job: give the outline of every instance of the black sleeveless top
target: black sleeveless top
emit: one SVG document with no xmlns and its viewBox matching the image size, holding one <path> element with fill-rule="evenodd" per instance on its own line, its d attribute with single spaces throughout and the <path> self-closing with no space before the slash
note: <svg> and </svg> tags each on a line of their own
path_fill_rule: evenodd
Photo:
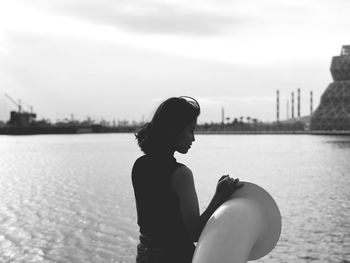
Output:
<svg viewBox="0 0 350 263">
<path fill-rule="evenodd" d="M 134 164 L 132 171 L 132 181 L 134 189 L 137 210 L 138 222 L 140 229 L 140 233 L 150 237 L 157 245 L 169 250 L 176 250 L 176 253 L 188 253 L 193 254 L 194 249 L 194 245 L 187 230 L 186 229 L 182 219 L 178 198 L 176 193 L 171 187 L 172 176 L 174 172 L 180 165 L 173 156 L 165 155 L 161 155 L 147 154 L 137 159 Z"/>
</svg>

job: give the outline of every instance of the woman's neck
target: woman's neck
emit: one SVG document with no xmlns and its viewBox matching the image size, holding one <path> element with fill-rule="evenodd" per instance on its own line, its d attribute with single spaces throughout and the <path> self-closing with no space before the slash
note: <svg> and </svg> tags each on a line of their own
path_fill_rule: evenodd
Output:
<svg viewBox="0 0 350 263">
<path fill-rule="evenodd" d="M 170 151 L 158 151 L 151 154 L 158 157 L 169 159 L 167 158 L 174 158 L 174 151 L 172 150 Z"/>
</svg>

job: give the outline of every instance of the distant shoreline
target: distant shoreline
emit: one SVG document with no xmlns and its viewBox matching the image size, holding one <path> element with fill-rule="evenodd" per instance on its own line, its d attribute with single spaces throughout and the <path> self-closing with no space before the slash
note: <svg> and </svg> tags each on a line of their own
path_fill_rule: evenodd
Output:
<svg viewBox="0 0 350 263">
<path fill-rule="evenodd" d="M 325 135 L 346 136 L 350 136 L 350 131 L 318 131 L 296 130 L 249 130 L 245 131 L 233 130 L 212 130 L 210 131 L 206 130 L 197 130 L 194 134 L 201 135 Z M 0 129 L 0 135 L 16 136 L 27 135 L 45 135 L 49 134 L 53 135 L 78 134 L 96 134 L 129 133 L 133 133 L 137 132 L 133 130 L 99 130 L 95 131 L 91 130 L 86 130 L 82 131 L 73 129 L 68 129 L 30 130 L 24 130 L 9 131 L 4 129 Z"/>
<path fill-rule="evenodd" d="M 268 131 L 259 130 L 257 131 L 236 131 L 229 130 L 225 131 L 196 131 L 196 134 L 207 135 L 350 135 L 350 131 L 302 131 L 298 130 L 294 131 L 283 130 L 279 131 L 274 130 Z"/>
</svg>

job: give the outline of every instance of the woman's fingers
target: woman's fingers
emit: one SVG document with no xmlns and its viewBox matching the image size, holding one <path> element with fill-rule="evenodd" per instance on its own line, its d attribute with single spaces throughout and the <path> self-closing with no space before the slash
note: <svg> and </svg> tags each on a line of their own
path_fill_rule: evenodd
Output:
<svg viewBox="0 0 350 263">
<path fill-rule="evenodd" d="M 234 179 L 232 177 L 232 180 L 234 184 L 238 184 L 239 180 L 238 178 Z"/>
<path fill-rule="evenodd" d="M 219 180 L 217 188 L 217 191 L 222 194 L 226 196 L 226 195 L 230 195 L 240 188 L 243 187 L 244 184 L 239 182 L 239 179 L 237 178 L 235 179 L 228 176 L 230 175 L 223 175 Z"/>
<path fill-rule="evenodd" d="M 228 173 L 227 175 L 223 175 L 219 180 L 219 182 L 223 180 L 224 179 L 229 178 L 229 177 Z"/>
<path fill-rule="evenodd" d="M 234 179 L 232 177 L 230 184 L 232 190 L 235 191 L 240 188 L 243 187 L 244 184 L 239 182 L 239 179 L 238 178 Z"/>
</svg>

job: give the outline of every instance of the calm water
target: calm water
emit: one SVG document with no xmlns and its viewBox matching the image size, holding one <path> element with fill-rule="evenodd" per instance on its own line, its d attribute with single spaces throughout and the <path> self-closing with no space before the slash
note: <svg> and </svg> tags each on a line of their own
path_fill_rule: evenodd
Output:
<svg viewBox="0 0 350 263">
<path fill-rule="evenodd" d="M 140 154 L 131 134 L 90 134 L 85 135 L 0 136 L 0 262 L 134 262 L 138 233 L 134 200 L 130 179 L 130 170 L 134 161 Z M 295 136 L 281 135 L 198 135 L 194 144 L 188 155 L 176 155 L 177 160 L 188 165 L 194 173 L 201 209 L 208 203 L 214 191 L 217 179 L 228 172 L 231 176 L 255 183 L 265 188 L 276 199 L 281 211 L 283 228 L 280 240 L 276 248 L 259 262 L 332 262 L 341 263 L 350 262 L 350 137 L 315 136 L 299 135 Z"/>
</svg>

